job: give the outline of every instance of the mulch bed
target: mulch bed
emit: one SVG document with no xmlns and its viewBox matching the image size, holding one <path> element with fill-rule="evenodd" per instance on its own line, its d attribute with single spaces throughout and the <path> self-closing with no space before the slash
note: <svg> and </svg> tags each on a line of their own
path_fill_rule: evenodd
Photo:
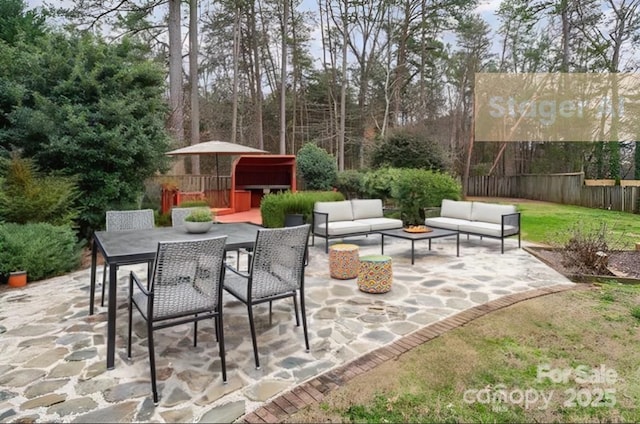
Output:
<svg viewBox="0 0 640 424">
<path fill-rule="evenodd" d="M 598 274 L 594 272 L 589 273 L 578 267 L 572 267 L 564 263 L 562 251 L 558 249 L 530 247 L 527 250 L 551 267 L 560 273 L 573 280 L 591 279 L 588 277 L 612 277 L 617 279 L 640 280 L 640 251 L 614 251 L 608 252 L 608 273 L 604 274 L 602 273 Z"/>
</svg>

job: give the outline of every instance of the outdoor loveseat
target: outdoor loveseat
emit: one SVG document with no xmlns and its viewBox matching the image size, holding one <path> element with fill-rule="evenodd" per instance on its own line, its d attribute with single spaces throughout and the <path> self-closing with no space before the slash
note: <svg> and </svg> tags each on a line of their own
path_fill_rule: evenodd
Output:
<svg viewBox="0 0 640 424">
<path fill-rule="evenodd" d="M 381 199 L 355 199 L 346 201 L 324 202 L 316 202 L 314 206 L 312 230 L 312 246 L 315 241 L 315 236 L 326 238 L 325 252 L 328 252 L 328 243 L 330 239 L 359 235 L 366 235 L 373 232 L 404 227 L 402 221 L 403 220 L 383 217 L 383 207 Z"/>
<path fill-rule="evenodd" d="M 500 239 L 502 253 L 504 253 L 504 238 L 518 235 L 518 247 L 521 247 L 520 224 L 520 214 L 514 205 L 507 205 L 470 201 L 458 201 L 443 199 L 439 217 L 425 218 L 425 224 L 429 227 L 456 230 L 463 234 Z"/>
</svg>

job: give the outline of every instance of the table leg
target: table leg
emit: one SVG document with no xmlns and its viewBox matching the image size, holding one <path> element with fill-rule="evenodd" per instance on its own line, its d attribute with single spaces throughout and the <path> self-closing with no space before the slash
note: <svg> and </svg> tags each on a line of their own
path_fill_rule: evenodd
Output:
<svg viewBox="0 0 640 424">
<path fill-rule="evenodd" d="M 414 265 L 414 240 L 411 240 L 411 264 Z"/>
<path fill-rule="evenodd" d="M 94 311 L 94 305 L 95 293 L 96 281 L 97 253 L 97 249 L 95 239 L 92 246 L 91 266 L 90 289 L 90 296 L 89 315 L 93 315 Z"/>
<path fill-rule="evenodd" d="M 117 265 L 113 264 L 109 264 L 109 279 L 108 312 L 107 335 L 107 369 L 110 370 L 115 368 L 115 346 L 116 324 L 116 309 L 117 303 L 116 299 L 117 285 Z"/>
<path fill-rule="evenodd" d="M 432 239 L 430 237 L 428 240 L 428 249 L 431 250 L 431 243 Z"/>
<path fill-rule="evenodd" d="M 457 257 L 459 257 L 459 233 L 457 233 L 456 236 L 456 243 Z"/>
</svg>

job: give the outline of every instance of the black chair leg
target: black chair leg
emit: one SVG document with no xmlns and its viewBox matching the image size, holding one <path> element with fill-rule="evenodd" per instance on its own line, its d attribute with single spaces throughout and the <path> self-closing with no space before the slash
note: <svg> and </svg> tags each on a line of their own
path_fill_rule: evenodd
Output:
<svg viewBox="0 0 640 424">
<path fill-rule="evenodd" d="M 215 319 L 216 335 L 219 336 L 219 348 L 221 364 L 223 380 L 224 384 L 227 382 L 226 363 L 225 354 L 225 350 L 223 330 L 223 325 L 222 314 L 219 314 Z"/>
<path fill-rule="evenodd" d="M 260 369 L 260 365 L 259 362 L 257 344 L 256 333 L 253 314 L 252 307 L 251 305 L 247 305 L 248 307 L 248 315 L 253 346 L 253 347 L 256 369 Z"/>
<path fill-rule="evenodd" d="M 269 304 L 269 324 L 271 327 L 272 323 L 272 301 L 270 301 Z"/>
<path fill-rule="evenodd" d="M 304 294 L 301 290 L 300 294 L 301 314 L 302 314 L 303 330 L 304 334 L 306 351 L 309 352 L 310 350 L 308 334 L 307 325 L 306 314 L 305 307 Z"/>
<path fill-rule="evenodd" d="M 153 336 L 153 330 L 151 322 L 147 320 L 148 336 L 148 341 L 149 357 L 150 365 L 151 379 L 153 399 L 154 405 L 157 405 L 159 401 L 156 378 L 155 357 L 154 343 Z"/>
<path fill-rule="evenodd" d="M 198 320 L 194 321 L 194 342 L 193 346 L 196 347 L 197 347 L 197 336 L 198 324 Z M 197 313 L 196 316 L 197 318 Z"/>
<path fill-rule="evenodd" d="M 299 314 L 298 309 L 298 305 L 296 297 L 296 296 L 295 292 L 292 298 L 294 306 L 295 315 L 296 321 L 296 326 L 299 327 L 300 325 Z"/>
<path fill-rule="evenodd" d="M 133 279 L 130 274 L 129 288 L 128 305 L 128 329 L 127 352 L 127 358 L 131 360 L 131 354 L 132 332 L 132 309 L 133 309 L 132 305 Z"/>
</svg>

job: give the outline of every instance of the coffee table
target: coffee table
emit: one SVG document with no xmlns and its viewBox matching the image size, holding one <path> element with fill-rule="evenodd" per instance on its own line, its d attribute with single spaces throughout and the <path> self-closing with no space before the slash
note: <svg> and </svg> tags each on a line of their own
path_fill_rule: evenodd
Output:
<svg viewBox="0 0 640 424">
<path fill-rule="evenodd" d="M 459 256 L 459 233 L 458 231 L 442 229 L 432 228 L 432 231 L 421 233 L 413 233 L 407 232 L 402 229 L 382 230 L 376 232 L 381 234 L 381 254 L 384 254 L 384 242 L 385 236 L 403 239 L 407 240 L 411 240 L 411 264 L 414 265 L 414 245 L 416 240 L 429 240 L 429 250 L 431 250 L 431 240 L 437 238 L 452 236 L 456 236 L 456 255 Z"/>
</svg>

